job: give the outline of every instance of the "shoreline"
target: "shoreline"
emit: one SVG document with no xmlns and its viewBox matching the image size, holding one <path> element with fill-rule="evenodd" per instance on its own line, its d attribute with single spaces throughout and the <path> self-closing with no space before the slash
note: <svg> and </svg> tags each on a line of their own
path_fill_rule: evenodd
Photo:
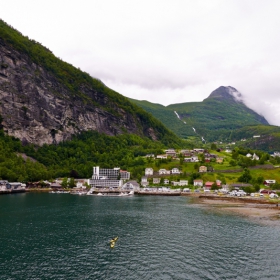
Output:
<svg viewBox="0 0 280 280">
<path fill-rule="evenodd" d="M 194 197 L 193 203 L 203 206 L 208 209 L 212 210 L 216 212 L 221 213 L 236 215 L 246 218 L 261 224 L 272 225 L 276 224 L 280 225 L 280 207 L 277 202 L 247 198 L 221 197 L 200 196 L 198 197 Z"/>
</svg>

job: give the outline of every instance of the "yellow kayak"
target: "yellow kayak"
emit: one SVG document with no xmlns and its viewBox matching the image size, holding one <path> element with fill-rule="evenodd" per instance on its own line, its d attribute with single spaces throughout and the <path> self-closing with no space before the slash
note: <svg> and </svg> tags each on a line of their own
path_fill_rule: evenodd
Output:
<svg viewBox="0 0 280 280">
<path fill-rule="evenodd" d="M 113 238 L 111 241 L 110 239 L 110 243 L 115 242 L 118 240 L 118 237 Z"/>
<path fill-rule="evenodd" d="M 115 244 L 115 242 L 111 242 L 110 247 L 110 248 L 114 248 Z"/>
</svg>

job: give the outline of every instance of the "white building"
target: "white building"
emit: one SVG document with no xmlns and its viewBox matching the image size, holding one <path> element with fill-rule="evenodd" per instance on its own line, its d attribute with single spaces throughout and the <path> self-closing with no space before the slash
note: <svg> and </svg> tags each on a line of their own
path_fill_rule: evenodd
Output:
<svg viewBox="0 0 280 280">
<path fill-rule="evenodd" d="M 203 185 L 203 180 L 199 179 L 195 179 L 194 181 L 193 179 L 193 184 L 194 186 L 198 186 L 202 187 Z"/>
<path fill-rule="evenodd" d="M 89 184 L 91 187 L 104 188 L 117 188 L 122 187 L 123 183 L 123 180 L 119 178 L 121 178 L 120 168 L 107 169 L 99 168 L 99 166 L 95 166 L 97 167 L 93 167 L 93 174 L 92 179 L 89 180 Z"/>
<path fill-rule="evenodd" d="M 145 171 L 145 176 L 152 176 L 153 174 L 153 168 L 146 168 Z"/>
<path fill-rule="evenodd" d="M 172 174 L 180 174 L 180 170 L 177 168 L 173 168 L 171 171 Z"/>
</svg>

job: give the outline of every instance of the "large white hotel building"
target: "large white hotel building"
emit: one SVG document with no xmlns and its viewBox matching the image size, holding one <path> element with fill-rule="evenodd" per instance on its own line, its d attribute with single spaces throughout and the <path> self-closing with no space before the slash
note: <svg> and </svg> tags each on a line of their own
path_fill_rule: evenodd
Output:
<svg viewBox="0 0 280 280">
<path fill-rule="evenodd" d="M 92 179 L 88 180 L 91 187 L 102 188 L 118 188 L 123 186 L 123 181 L 125 180 L 129 180 L 130 178 L 130 172 L 120 170 L 120 168 L 107 169 L 96 166 L 97 167 L 93 167 L 93 172 Z"/>
</svg>

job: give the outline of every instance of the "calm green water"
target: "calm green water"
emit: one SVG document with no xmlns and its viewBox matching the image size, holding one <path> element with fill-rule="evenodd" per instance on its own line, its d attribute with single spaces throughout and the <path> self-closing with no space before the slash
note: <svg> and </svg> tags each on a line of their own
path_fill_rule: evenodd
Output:
<svg viewBox="0 0 280 280">
<path fill-rule="evenodd" d="M 246 220 L 239 217 L 211 212 L 190 203 L 189 199 L 184 197 L 157 197 L 153 196 L 115 197 L 79 196 L 67 194 L 35 194 L 0 195 L 0 279 L 149 279 L 280 279 L 280 228 L 276 226 L 264 226 Z M 114 249 L 110 249 L 108 241 L 114 236 L 120 236 Z"/>
</svg>

